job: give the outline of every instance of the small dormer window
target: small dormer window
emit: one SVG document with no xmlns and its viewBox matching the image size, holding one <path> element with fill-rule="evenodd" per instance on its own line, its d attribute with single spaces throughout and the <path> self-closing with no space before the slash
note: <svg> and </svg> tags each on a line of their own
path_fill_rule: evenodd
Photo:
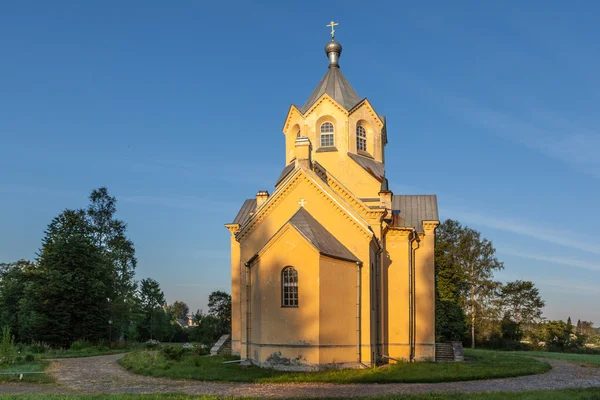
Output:
<svg viewBox="0 0 600 400">
<path fill-rule="evenodd" d="M 367 140 L 366 129 L 361 125 L 357 125 L 356 132 L 356 142 L 357 150 L 366 152 L 367 150 Z"/>
<path fill-rule="evenodd" d="M 334 147 L 334 125 L 330 122 L 324 122 L 320 128 L 320 147 Z"/>
</svg>

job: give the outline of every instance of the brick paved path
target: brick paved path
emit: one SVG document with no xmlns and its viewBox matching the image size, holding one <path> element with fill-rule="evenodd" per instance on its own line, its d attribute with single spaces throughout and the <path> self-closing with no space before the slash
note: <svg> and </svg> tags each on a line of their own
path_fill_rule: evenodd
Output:
<svg viewBox="0 0 600 400">
<path fill-rule="evenodd" d="M 118 365 L 117 360 L 124 355 L 109 355 L 95 357 L 54 360 L 48 371 L 57 381 L 57 385 L 11 384 L 0 385 L 0 394 L 47 393 L 167 393 L 208 394 L 233 397 L 252 396 L 270 398 L 299 397 L 313 398 L 332 397 L 350 397 L 395 394 L 408 394 L 438 392 L 462 392 L 515 391 L 568 388 L 581 387 L 600 387 L 600 368 L 589 367 L 558 360 L 546 360 L 554 369 L 544 374 L 510 378 L 460 382 L 419 384 L 346 384 L 340 385 L 316 383 L 290 384 L 262 384 L 209 382 L 148 377 L 130 373 Z"/>
</svg>

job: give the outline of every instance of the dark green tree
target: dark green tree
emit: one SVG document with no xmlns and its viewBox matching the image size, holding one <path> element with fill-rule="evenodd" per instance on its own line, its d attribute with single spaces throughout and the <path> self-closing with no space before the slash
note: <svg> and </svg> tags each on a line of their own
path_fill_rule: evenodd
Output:
<svg viewBox="0 0 600 400">
<path fill-rule="evenodd" d="M 185 302 L 181 301 L 176 301 L 171 305 L 169 307 L 169 311 L 175 318 L 180 319 L 184 319 L 189 313 L 189 308 Z"/>
<path fill-rule="evenodd" d="M 509 282 L 502 286 L 501 291 L 501 297 L 504 310 L 509 314 L 516 324 L 532 324 L 538 322 L 542 314 L 542 308 L 546 305 L 540 296 L 539 291 L 531 281 L 525 281 L 517 280 L 513 282 Z"/>
<path fill-rule="evenodd" d="M 206 346 L 210 347 L 219 339 L 222 334 L 222 324 L 220 320 L 216 317 L 211 315 L 204 315 L 201 319 L 199 325 L 192 328 L 191 327 L 189 336 L 190 340 L 204 344 Z"/>
<path fill-rule="evenodd" d="M 231 333 L 231 295 L 223 291 L 214 291 L 209 296 L 208 309 L 209 307 L 208 315 L 218 318 L 218 329 L 219 335 Z"/>
<path fill-rule="evenodd" d="M 166 304 L 165 298 L 158 282 L 150 278 L 141 280 L 138 294 L 142 317 L 142 319 L 138 327 L 140 338 L 145 339 L 159 339 L 163 338 L 165 329 L 168 329 L 170 319 L 163 309 Z"/>
<path fill-rule="evenodd" d="M 495 270 L 503 269 L 503 264 L 496 258 L 495 249 L 490 241 L 481 237 L 480 232 L 462 225 L 458 221 L 446 220 L 438 229 L 439 240 L 435 244 L 441 246 L 440 252 L 436 252 L 436 265 L 441 277 L 438 277 L 438 283 L 441 287 L 438 291 L 440 299 L 458 299 L 468 317 L 471 330 L 471 347 L 475 348 L 475 330 L 490 295 L 494 293 L 498 283 L 493 281 L 493 274 Z"/>
<path fill-rule="evenodd" d="M 112 289 L 112 296 L 110 300 L 110 312 L 113 325 L 113 330 L 118 338 L 124 337 L 129 321 L 133 319 L 133 309 L 136 286 L 134 275 L 137 261 L 133 242 L 126 237 L 127 225 L 122 221 L 115 218 L 117 200 L 114 196 L 110 196 L 106 187 L 102 187 L 92 191 L 89 197 L 90 202 L 85 212 L 91 230 L 91 234 L 94 243 L 99 249 L 111 267 Z"/>
<path fill-rule="evenodd" d="M 465 313 L 460 303 L 462 293 L 467 290 L 466 279 L 463 272 L 455 258 L 456 254 L 455 249 L 458 243 L 462 227 L 457 221 L 445 220 L 438 228 L 436 232 L 435 255 L 436 285 L 436 341 L 463 341 L 467 330 Z"/>
<path fill-rule="evenodd" d="M 593 326 L 594 323 L 590 321 L 581 321 L 581 324 L 579 332 L 580 335 L 589 336 L 593 336 L 595 333 Z"/>
<path fill-rule="evenodd" d="M 48 226 L 36 266 L 28 271 L 27 278 L 28 282 L 22 304 L 22 321 L 24 333 L 29 340 L 46 342 L 52 345 L 68 347 L 74 340 L 81 339 L 92 341 L 106 338 L 108 334 L 108 322 L 110 317 L 109 300 L 112 295 L 111 267 L 93 242 L 90 228 L 83 211 L 66 210 L 53 220 Z"/>
<path fill-rule="evenodd" d="M 27 281 L 26 280 L 27 271 L 35 267 L 30 261 L 22 260 L 13 263 L 4 263 L 0 264 L 0 326 L 8 326 L 14 334 L 17 342 L 22 341 L 20 336 L 21 320 L 21 304 L 23 300 Z"/>
</svg>

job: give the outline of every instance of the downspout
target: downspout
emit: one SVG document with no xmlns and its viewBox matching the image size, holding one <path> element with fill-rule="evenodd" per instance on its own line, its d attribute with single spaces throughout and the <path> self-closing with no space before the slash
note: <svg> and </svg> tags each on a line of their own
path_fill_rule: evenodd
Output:
<svg viewBox="0 0 600 400">
<path fill-rule="evenodd" d="M 413 231 L 410 237 L 409 243 L 409 361 L 413 363 L 415 356 L 416 327 L 415 318 L 415 269 L 415 250 L 413 244 L 416 239 L 416 233 Z"/>
<path fill-rule="evenodd" d="M 361 319 L 361 295 L 362 285 L 361 272 L 361 268 L 363 264 L 360 260 L 356 262 L 357 268 L 357 287 L 356 310 L 356 318 L 357 346 L 357 350 L 356 348 L 357 356 L 357 360 L 358 364 L 367 367 L 362 362 L 362 356 Z"/>
<path fill-rule="evenodd" d="M 251 280 L 250 267 L 251 263 L 255 257 L 252 257 L 249 261 L 245 263 L 246 299 L 246 360 L 249 361 L 251 360 L 250 352 L 251 350 L 250 342 L 251 338 L 251 314 L 252 316 L 251 307 Z"/>
</svg>

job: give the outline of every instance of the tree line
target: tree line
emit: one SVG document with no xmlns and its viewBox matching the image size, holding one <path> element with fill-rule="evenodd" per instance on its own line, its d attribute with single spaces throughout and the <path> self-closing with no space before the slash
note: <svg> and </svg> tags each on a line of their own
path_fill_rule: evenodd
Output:
<svg viewBox="0 0 600 400">
<path fill-rule="evenodd" d="M 560 321 L 548 321 L 541 315 L 545 303 L 533 282 L 520 280 L 504 283 L 494 280 L 494 273 L 503 269 L 504 265 L 498 258 L 492 242 L 481 236 L 480 232 L 463 225 L 457 221 L 448 219 L 439 225 L 436 234 L 435 261 L 436 279 L 436 341 L 460 341 L 474 346 L 514 349 L 536 346 L 553 350 L 561 350 L 581 348 L 586 344 L 600 343 L 600 338 L 591 321 L 578 321 L 577 325 L 573 326 L 569 317 L 568 322 Z"/>
<path fill-rule="evenodd" d="M 34 262 L 22 260 L 16 262 L 0 264 L 0 326 L 6 326 L 18 342 L 27 343 L 41 342 L 56 347 L 69 347 L 74 341 L 109 342 L 117 340 L 142 341 L 153 339 L 164 341 L 182 341 L 187 339 L 192 331 L 199 340 L 208 342 L 229 331 L 230 317 L 223 303 L 231 302 L 230 296 L 223 292 L 212 292 L 207 316 L 200 311 L 195 314 L 196 328 L 187 331 L 176 319 L 185 317 L 190 309 L 182 302 L 175 302 L 169 307 L 157 281 L 152 279 L 135 280 L 136 259 L 134 243 L 127 237 L 127 225 L 116 217 L 116 198 L 110 195 L 105 186 L 91 191 L 87 208 L 65 210 L 52 220 L 45 231 L 40 249 Z"/>
</svg>

